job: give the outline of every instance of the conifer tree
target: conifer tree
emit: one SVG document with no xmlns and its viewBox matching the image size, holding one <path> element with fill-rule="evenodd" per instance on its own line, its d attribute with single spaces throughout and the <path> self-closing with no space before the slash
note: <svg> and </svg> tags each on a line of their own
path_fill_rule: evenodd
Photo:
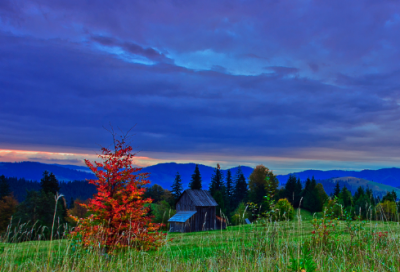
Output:
<svg viewBox="0 0 400 272">
<path fill-rule="evenodd" d="M 316 185 L 316 181 L 313 176 L 312 179 L 307 178 L 306 184 L 305 188 L 303 192 L 304 208 L 312 212 L 315 212 L 318 206 L 318 201 L 317 192 L 315 189 Z"/>
<path fill-rule="evenodd" d="M 374 198 L 372 189 L 371 189 L 367 186 L 365 193 L 368 199 L 369 199 L 372 206 L 375 206 L 377 202 L 375 202 L 375 198 Z"/>
<path fill-rule="evenodd" d="M 197 163 L 195 169 L 194 174 L 192 174 L 192 179 L 190 185 L 189 184 L 190 189 L 195 190 L 201 190 L 202 188 L 202 184 L 200 172 Z"/>
<path fill-rule="evenodd" d="M 39 191 L 28 191 L 25 199 L 17 208 L 16 212 L 13 216 L 13 222 L 17 224 L 18 222 L 23 223 L 27 223 L 26 227 L 30 228 L 34 231 L 39 231 L 45 226 L 43 234 L 46 239 L 48 238 L 51 232 L 56 201 L 55 196 L 50 192 L 47 193 L 43 190 Z M 56 237 L 62 233 L 64 229 L 64 224 L 66 221 L 67 214 L 67 210 L 63 198 L 57 202 L 56 215 L 56 221 L 58 226 L 58 223 L 60 227 L 59 232 L 54 233 L 54 237 Z"/>
<path fill-rule="evenodd" d="M 362 186 L 359 186 L 357 190 L 354 194 L 353 199 L 354 203 L 358 202 L 357 201 L 365 196 L 365 192 Z"/>
<path fill-rule="evenodd" d="M 344 186 L 342 189 L 340 194 L 339 197 L 343 204 L 344 208 L 352 206 L 352 196 L 350 191 Z"/>
<path fill-rule="evenodd" d="M 316 185 L 316 181 L 314 177 L 315 176 L 312 176 L 311 183 L 310 182 L 311 189 L 314 189 Z"/>
<path fill-rule="evenodd" d="M 302 195 L 302 184 L 300 178 L 298 178 L 296 182 L 296 184 L 294 194 L 294 208 L 298 208 L 299 207 Z"/>
<path fill-rule="evenodd" d="M 306 181 L 305 186 L 302 193 L 302 195 L 304 198 L 306 194 L 309 190 L 311 182 L 310 178 L 308 177 Z"/>
<path fill-rule="evenodd" d="M 289 175 L 288 181 L 286 182 L 285 187 L 285 198 L 293 205 L 294 205 L 295 199 L 296 181 L 296 177 L 293 175 Z"/>
<path fill-rule="evenodd" d="M 234 204 L 232 208 L 235 210 L 241 202 L 245 202 L 247 201 L 248 193 L 248 186 L 240 166 L 239 165 L 235 178 L 235 182 L 233 196 Z"/>
<path fill-rule="evenodd" d="M 217 166 L 213 175 L 211 181 L 209 188 L 210 193 L 218 204 L 219 208 L 222 212 L 226 214 L 226 208 L 227 206 L 225 202 L 226 198 L 226 188 L 224 184 L 222 172 L 221 172 L 219 163 Z"/>
<path fill-rule="evenodd" d="M 7 180 L 3 174 L 1 177 L 0 175 L 0 201 L 3 197 L 8 196 L 12 193 L 11 192 L 10 187 Z"/>
<path fill-rule="evenodd" d="M 228 218 L 230 213 L 232 211 L 233 197 L 234 190 L 231 173 L 230 169 L 227 170 L 226 183 L 226 199 L 225 203 L 226 203 Z"/>
<path fill-rule="evenodd" d="M 218 191 L 222 193 L 223 194 L 225 194 L 225 188 L 226 190 L 223 180 L 223 176 L 218 163 L 213 175 L 211 181 L 209 188 L 209 192 L 210 192 L 212 196 Z"/>
<path fill-rule="evenodd" d="M 43 176 L 40 183 L 41 187 L 42 190 L 46 193 L 51 193 L 54 195 L 56 195 L 57 191 L 58 193 L 60 189 L 59 183 L 54 174 L 46 171 L 44 171 Z"/>
<path fill-rule="evenodd" d="M 340 191 L 341 191 L 340 188 L 339 181 L 337 181 L 335 186 L 333 196 L 339 197 Z"/>
<path fill-rule="evenodd" d="M 181 195 L 183 190 L 181 177 L 178 171 L 177 173 L 174 182 L 172 185 L 172 189 L 171 191 L 173 196 L 176 202 L 178 199 Z"/>
</svg>

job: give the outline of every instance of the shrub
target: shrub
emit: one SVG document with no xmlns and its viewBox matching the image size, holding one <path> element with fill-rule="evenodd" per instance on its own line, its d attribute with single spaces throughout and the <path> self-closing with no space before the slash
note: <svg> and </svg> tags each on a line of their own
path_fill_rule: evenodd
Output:
<svg viewBox="0 0 400 272">
<path fill-rule="evenodd" d="M 338 200 L 336 196 L 334 199 L 331 199 L 326 202 L 323 208 L 323 209 L 325 216 L 326 216 L 331 219 L 338 219 L 341 217 L 342 213 L 342 206 L 336 202 L 338 202 Z"/>
<path fill-rule="evenodd" d="M 275 220 L 292 220 L 294 216 L 294 209 L 290 202 L 285 198 L 286 199 L 279 199 L 275 206 L 277 213 Z"/>
<path fill-rule="evenodd" d="M 395 202 L 394 201 L 386 200 L 382 203 L 379 203 L 376 207 L 376 211 L 378 218 L 382 219 L 383 220 L 394 220 L 396 219 L 396 215 L 397 207 Z"/>
<path fill-rule="evenodd" d="M 250 218 L 251 214 L 248 210 L 243 202 L 242 201 L 234 212 L 232 216 L 232 222 L 235 226 L 236 225 L 243 223 L 246 218 Z"/>
</svg>

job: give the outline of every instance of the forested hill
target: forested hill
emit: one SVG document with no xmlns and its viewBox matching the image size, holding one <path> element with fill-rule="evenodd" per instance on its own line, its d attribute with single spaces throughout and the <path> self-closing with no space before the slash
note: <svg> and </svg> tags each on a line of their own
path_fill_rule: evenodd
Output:
<svg viewBox="0 0 400 272">
<path fill-rule="evenodd" d="M 27 180 L 40 181 L 45 170 L 54 173 L 58 180 L 63 181 L 82 180 L 94 178 L 94 176 L 89 169 L 83 166 L 66 165 L 46 164 L 34 162 L 20 162 L 18 163 L 0 163 L 0 174 L 9 177 L 23 178 Z M 334 170 L 327 171 L 313 170 L 307 170 L 302 172 L 292 173 L 297 177 L 304 181 L 308 178 L 314 176 L 316 180 L 324 180 L 341 177 L 354 177 L 371 181 L 395 187 L 400 187 L 400 168 L 383 168 L 385 169 L 373 170 L 352 171 Z M 176 163 L 163 163 L 143 168 L 143 172 L 150 172 L 150 180 L 152 184 L 158 184 L 167 189 L 170 188 L 177 172 L 181 175 L 184 189 L 187 188 L 196 165 L 193 163 L 180 164 Z M 209 183 L 215 168 L 199 164 L 199 168 L 203 182 L 203 188 L 208 189 Z M 253 170 L 252 167 L 242 166 L 242 172 L 247 180 Z M 277 175 L 280 185 L 284 185 L 287 182 L 289 175 Z M 231 172 L 234 177 L 238 167 L 231 168 Z M 222 172 L 225 176 L 227 170 L 222 170 Z"/>
<path fill-rule="evenodd" d="M 38 181 L 42 178 L 44 170 L 46 171 L 54 173 L 58 180 L 68 181 L 77 180 L 81 180 L 90 179 L 94 178 L 94 174 L 86 172 L 68 168 L 68 166 L 59 165 L 51 164 L 47 164 L 35 162 L 18 162 L 14 163 L 2 162 L 0 164 L 0 175 L 3 175 L 7 177 L 23 178 L 27 180 Z"/>
<path fill-rule="evenodd" d="M 333 178 L 344 177 L 354 177 L 371 181 L 395 187 L 400 187 L 400 168 L 382 168 L 384 169 L 374 170 L 351 171 L 335 170 L 326 171 L 314 170 L 307 170 L 302 172 L 292 173 L 297 177 L 304 181 L 309 177 L 313 176 L 317 180 L 325 180 Z M 279 175 L 277 176 L 281 184 L 285 184 L 288 179 L 289 175 Z"/>
<path fill-rule="evenodd" d="M 341 188 L 345 186 L 353 195 L 361 185 L 364 189 L 368 188 L 371 189 L 375 197 L 377 196 L 382 197 L 389 192 L 395 191 L 398 196 L 400 196 L 400 189 L 398 188 L 371 181 L 364 179 L 353 177 L 342 177 L 338 178 L 332 178 L 324 180 L 317 180 L 317 182 L 322 184 L 326 193 L 330 196 L 334 191 L 337 182 Z"/>
<path fill-rule="evenodd" d="M 58 180 L 63 181 L 82 180 L 95 178 L 93 174 L 88 172 L 91 170 L 82 166 L 48 164 L 33 162 L 20 162 L 18 163 L 0 163 L 0 174 L 9 177 L 23 178 L 27 180 L 40 181 L 45 170 L 54 173 Z M 141 172 L 146 172 L 150 173 L 150 180 L 152 184 L 157 184 L 169 190 L 174 180 L 177 172 L 180 173 L 182 180 L 184 189 L 186 189 L 191 179 L 191 175 L 194 173 L 195 165 L 197 164 L 191 163 L 182 164 L 174 163 L 163 163 L 143 168 Z M 199 168 L 203 183 L 203 188 L 208 189 L 209 183 L 215 168 L 213 167 L 203 165 L 199 165 Z M 253 168 L 245 166 L 241 166 L 242 171 L 246 179 L 248 178 L 253 170 Z M 236 175 L 237 167 L 231 169 L 232 176 Z M 226 175 L 227 170 L 222 170 L 223 174 Z"/>
</svg>

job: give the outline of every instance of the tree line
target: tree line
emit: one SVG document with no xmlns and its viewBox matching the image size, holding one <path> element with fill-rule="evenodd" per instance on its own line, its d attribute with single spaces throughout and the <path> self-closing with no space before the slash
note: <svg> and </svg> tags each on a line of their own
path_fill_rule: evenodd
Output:
<svg viewBox="0 0 400 272">
<path fill-rule="evenodd" d="M 300 207 L 311 212 L 321 212 L 328 208 L 337 218 L 344 212 L 366 218 L 371 215 L 384 217 L 393 221 L 400 210 L 400 206 L 395 192 L 389 192 L 382 199 L 374 196 L 370 188 L 359 187 L 353 195 L 344 185 L 341 189 L 338 182 L 335 186 L 334 192 L 329 197 L 325 191 L 323 185 L 312 177 L 303 182 L 294 175 L 290 175 L 285 185 L 279 189 L 279 182 L 273 172 L 263 165 L 256 166 L 247 181 L 240 166 L 233 175 L 229 169 L 224 177 L 219 165 L 215 169 L 208 188 L 203 188 L 201 174 L 197 164 L 189 184 L 189 189 L 207 189 L 218 204 L 217 213 L 221 212 L 233 222 L 238 222 L 238 217 L 247 210 L 246 218 L 255 219 L 250 210 L 257 208 L 257 213 L 265 213 L 270 207 L 266 200 L 266 196 L 276 202 L 286 199 L 288 204 L 282 202 L 283 205 L 289 205 L 295 209 Z M 48 208 L 55 206 L 55 195 L 61 191 L 65 196 L 58 204 L 56 213 L 59 217 L 58 224 L 70 223 L 66 215 L 68 208 L 72 214 L 81 217 L 88 216 L 88 211 L 79 205 L 92 196 L 96 192 L 94 186 L 86 181 L 59 182 L 53 174 L 45 171 L 40 183 L 26 180 L 0 176 L 0 233 L 6 229 L 12 215 L 14 223 L 21 222 L 36 222 L 41 226 L 49 226 L 52 222 L 53 210 Z M 147 188 L 143 197 L 152 199 L 154 203 L 148 204 L 150 208 L 149 214 L 153 216 L 153 221 L 157 223 L 166 222 L 175 212 L 175 205 L 183 191 L 182 179 L 178 171 L 170 190 L 163 188 L 159 185 L 155 184 Z"/>
<path fill-rule="evenodd" d="M 11 190 L 8 180 L 4 175 L 0 176 L 0 233 L 6 231 L 10 226 L 9 232 L 22 225 L 27 229 L 32 228 L 30 234 L 33 238 L 40 233 L 44 239 L 49 236 L 53 221 L 54 210 L 57 218 L 56 235 L 60 236 L 65 231 L 67 220 L 67 203 L 64 197 L 61 201 L 57 201 L 58 192 L 60 191 L 60 184 L 53 173 L 45 171 L 39 185 L 40 190 L 34 190 L 26 191 L 26 198 L 19 204 Z"/>
<path fill-rule="evenodd" d="M 326 209 L 330 209 L 337 218 L 345 212 L 353 216 L 358 216 L 362 218 L 367 218 L 369 212 L 375 219 L 379 216 L 392 220 L 400 211 L 400 202 L 396 202 L 397 196 L 394 191 L 388 192 L 382 199 L 374 196 L 372 189 L 368 188 L 359 187 L 353 196 L 351 192 L 345 185 L 341 189 L 338 181 L 335 185 L 334 191 L 330 196 L 326 193 L 322 184 L 317 181 L 314 177 L 308 178 L 303 182 L 294 175 L 290 175 L 287 182 L 283 187 L 279 188 L 279 182 L 276 176 L 273 172 L 263 165 L 256 166 L 247 182 L 239 166 L 239 168 L 233 177 L 229 169 L 225 178 L 223 175 L 218 164 L 214 171 L 208 190 L 218 204 L 218 209 L 234 222 L 234 217 L 244 212 L 249 207 L 253 208 L 258 207 L 256 212 L 260 214 L 264 213 L 270 208 L 266 200 L 266 195 L 276 202 L 286 199 L 294 209 L 301 208 L 313 212 L 322 212 Z M 189 185 L 189 189 L 203 189 L 201 175 L 198 166 L 196 166 Z M 181 178 L 178 172 L 171 188 L 172 194 L 176 203 L 183 191 Z M 249 212 L 248 217 L 255 217 Z M 281 205 L 286 205 L 283 201 Z"/>
</svg>

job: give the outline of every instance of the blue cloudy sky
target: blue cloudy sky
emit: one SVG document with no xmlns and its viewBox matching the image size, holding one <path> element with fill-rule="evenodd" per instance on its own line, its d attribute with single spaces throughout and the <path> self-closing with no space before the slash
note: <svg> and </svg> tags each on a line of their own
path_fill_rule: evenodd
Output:
<svg viewBox="0 0 400 272">
<path fill-rule="evenodd" d="M 279 1 L 208 0 L 194 1 L 120 0 L 116 1 L 1 0 L 0 5 L 0 161 L 16 161 L 25 160 L 71 164 L 82 164 L 82 158 L 94 158 L 97 151 L 111 142 L 111 135 L 102 127 L 110 124 L 125 131 L 135 125 L 132 147 L 139 152 L 137 164 L 144 166 L 166 161 L 195 162 L 215 166 L 218 161 L 223 168 L 239 165 L 253 166 L 262 163 L 279 174 L 306 169 L 371 169 L 400 166 L 400 2 L 387 0 L 375 1 L 311 1 L 307 0 Z"/>
</svg>

